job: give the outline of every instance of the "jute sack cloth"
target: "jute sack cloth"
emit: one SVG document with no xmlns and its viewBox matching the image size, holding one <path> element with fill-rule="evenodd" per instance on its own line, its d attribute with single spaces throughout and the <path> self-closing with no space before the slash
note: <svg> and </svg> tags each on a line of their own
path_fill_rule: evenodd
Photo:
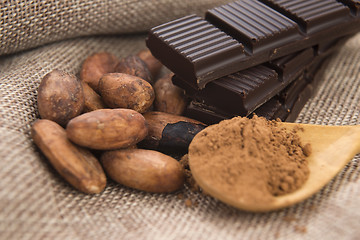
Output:
<svg viewBox="0 0 360 240">
<path fill-rule="evenodd" d="M 119 34 L 145 30 L 149 27 L 181 15 L 195 12 L 201 14 L 206 9 L 226 1 L 163 1 L 70 1 L 45 1 L 1 2 L 1 17 L 18 17 L 17 21 L 5 21 L 13 27 L 1 25 L 1 53 L 6 55 L 0 56 L 0 239 L 204 239 L 208 240 L 229 239 L 358 239 L 360 216 L 360 182 L 359 155 L 352 159 L 336 177 L 318 193 L 309 199 L 292 207 L 269 213 L 257 214 L 240 211 L 207 196 L 192 192 L 186 188 L 174 194 L 152 194 L 131 189 L 115 183 L 110 180 L 104 192 L 96 195 L 88 195 L 80 193 L 64 182 L 34 145 L 29 134 L 32 122 L 39 117 L 36 104 L 37 89 L 43 75 L 56 68 L 78 74 L 82 61 L 89 55 L 98 51 L 109 51 L 120 57 L 145 49 L 145 34 Z M 323 82 L 315 96 L 305 105 L 296 122 L 330 125 L 360 124 L 360 33 L 345 43 L 341 48 L 325 65 L 321 76 Z M 50 24 L 38 31 L 30 23 L 34 20 Z M 120 33 L 112 36 L 96 36 L 80 37 L 88 34 L 110 33 Z M 118 22 L 117 29 L 107 26 L 105 22 Z M 194 204 L 190 208 L 184 203 L 189 198 Z M 90 24 L 82 30 L 78 22 Z M 60 9 L 66 5 L 74 14 L 68 14 L 68 8 Z M 133 17 L 124 18 L 125 11 Z M 28 29 L 28 35 L 18 29 Z M 56 36 L 58 30 L 64 35 Z M 7 28 L 7 35 L 2 33 Z M 34 49 L 18 52 L 30 48 Z"/>
</svg>

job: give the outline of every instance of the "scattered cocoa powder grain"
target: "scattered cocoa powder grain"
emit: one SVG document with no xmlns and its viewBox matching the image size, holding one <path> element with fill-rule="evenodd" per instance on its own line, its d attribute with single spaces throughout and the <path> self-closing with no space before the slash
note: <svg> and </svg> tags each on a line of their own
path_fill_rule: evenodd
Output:
<svg viewBox="0 0 360 240">
<path fill-rule="evenodd" d="M 192 207 L 193 205 L 192 201 L 190 200 L 192 199 L 186 199 L 185 202 L 185 206 L 188 207 Z"/>
<path fill-rule="evenodd" d="M 179 199 L 183 199 L 184 197 L 185 196 L 181 193 L 180 192 L 177 196 Z"/>
<path fill-rule="evenodd" d="M 297 220 L 297 218 L 296 217 L 292 215 L 287 215 L 289 216 L 285 216 L 284 215 L 283 220 L 287 222 L 292 222 Z"/>
<path fill-rule="evenodd" d="M 307 229 L 306 226 L 300 226 L 296 225 L 295 227 L 294 225 L 294 229 L 296 232 L 303 233 L 303 234 L 307 233 Z"/>
<path fill-rule="evenodd" d="M 255 116 L 251 119 L 238 117 L 220 122 L 205 129 L 195 136 L 189 147 L 190 169 L 196 169 L 197 174 L 208 185 L 215 189 L 221 189 L 221 193 L 237 201 L 259 203 L 274 200 L 274 196 L 277 196 L 292 192 L 299 188 L 307 179 L 309 175 L 309 170 L 306 155 L 310 154 L 310 147 L 304 148 L 297 133 L 301 128 L 289 131 L 279 125 L 277 121 L 269 121 L 264 118 Z"/>
</svg>

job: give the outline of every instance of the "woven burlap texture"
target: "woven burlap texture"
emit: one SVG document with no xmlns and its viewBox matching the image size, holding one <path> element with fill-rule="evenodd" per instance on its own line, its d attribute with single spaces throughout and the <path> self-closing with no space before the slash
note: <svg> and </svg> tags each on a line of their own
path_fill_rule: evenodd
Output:
<svg viewBox="0 0 360 240">
<path fill-rule="evenodd" d="M 360 179 L 359 156 L 355 157 L 333 180 L 316 195 L 301 203 L 289 208 L 267 214 L 256 214 L 239 211 L 209 197 L 183 189 L 184 198 L 179 198 L 177 194 L 150 194 L 126 188 L 110 181 L 104 192 L 97 195 L 87 195 L 79 193 L 61 179 L 34 145 L 29 136 L 29 130 L 32 122 L 37 118 L 36 95 L 41 78 L 55 67 L 77 74 L 80 68 L 81 63 L 86 56 L 94 52 L 103 50 L 110 51 L 121 57 L 144 48 L 144 35 L 121 37 L 96 37 L 65 41 L 6 58 L 1 60 L 1 89 L 0 112 L 1 129 L 0 150 L 0 239 L 185 239 L 339 239 L 355 239 L 359 236 L 360 206 Z M 305 106 L 297 121 L 306 123 L 336 125 L 352 124 L 360 124 L 360 34 L 348 41 L 328 63 L 324 72 L 323 81 L 316 96 Z M 197 205 L 192 207 L 185 206 L 185 199 L 191 199 Z"/>
<path fill-rule="evenodd" d="M 208 240 L 229 239 L 358 239 L 360 232 L 358 224 L 360 220 L 360 178 L 359 155 L 352 159 L 336 177 L 318 193 L 306 201 L 291 207 L 271 213 L 259 214 L 243 212 L 228 206 L 210 197 L 192 192 L 186 188 L 175 194 L 154 194 L 133 190 L 110 181 L 104 192 L 96 195 L 86 195 L 78 192 L 62 180 L 45 158 L 34 145 L 29 134 L 31 123 L 38 118 L 36 103 L 37 89 L 42 77 L 48 72 L 56 68 L 78 74 L 82 61 L 89 55 L 98 51 L 109 51 L 120 57 L 145 49 L 144 34 L 78 38 L 54 43 L 21 53 L 0 57 L 0 218 L 0 239 L 204 239 Z M 323 81 L 315 97 L 308 102 L 298 117 L 297 122 L 332 125 L 360 124 L 360 34 L 347 41 L 327 63 L 322 75 Z M 10 49 L 8 53 L 59 39 L 60 38 L 41 37 L 25 44 L 24 39 L 13 45 L 7 43 Z M 188 198 L 195 204 L 189 208 L 184 202 Z M 133 25 L 144 29 L 148 26 L 143 21 L 144 26 Z M 75 33 L 61 37 L 75 37 Z M 2 45 L 2 54 L 7 52 Z M 128 1 L 129 5 L 139 1 Z M 169 19 L 173 13 L 167 12 Z M 148 1 L 157 4 L 162 2 Z M 74 3 L 79 1 L 68 1 Z M 207 3 L 212 1 L 201 1 Z"/>
<path fill-rule="evenodd" d="M 0 1 L 0 55 L 7 54 L 41 45 L 59 40 L 68 39 L 73 37 L 106 34 L 130 33 L 149 30 L 152 27 L 172 19 L 192 13 L 203 15 L 206 9 L 229 2 L 225 0 L 203 0 L 199 1 L 185 0 L 178 1 L 164 0 L 109 0 L 105 1 L 101 0 L 75 0 L 71 1 L 63 0 L 46 0 L 36 1 L 22 0 L 20 1 Z"/>
</svg>

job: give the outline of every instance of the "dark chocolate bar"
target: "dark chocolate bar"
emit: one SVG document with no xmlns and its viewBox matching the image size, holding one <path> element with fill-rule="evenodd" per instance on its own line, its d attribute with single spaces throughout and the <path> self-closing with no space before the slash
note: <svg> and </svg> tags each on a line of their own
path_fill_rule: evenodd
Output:
<svg viewBox="0 0 360 240">
<path fill-rule="evenodd" d="M 313 88 L 312 84 L 305 81 L 303 81 L 303 77 L 299 77 L 299 82 L 296 80 L 287 88 L 283 90 L 280 94 L 275 96 L 255 110 L 255 111 L 247 117 L 252 117 L 254 113 L 258 116 L 264 117 L 269 120 L 279 119 L 283 121 L 291 122 L 295 121 L 299 113 L 307 102 L 312 96 L 313 92 Z M 213 106 L 198 102 L 194 100 L 190 102 L 190 103 L 185 113 L 186 116 L 203 122 L 210 125 L 218 123 L 222 120 L 231 118 L 238 115 L 229 114 L 224 112 Z"/>
<path fill-rule="evenodd" d="M 284 121 L 293 121 L 297 116 L 311 95 L 316 92 L 321 81 L 324 70 L 322 66 L 324 60 L 342 46 L 347 39 L 353 35 L 337 39 L 331 39 L 320 43 L 312 48 L 300 52 L 296 54 L 292 54 L 262 65 L 248 69 L 252 77 L 257 72 L 250 70 L 262 67 L 273 67 L 279 75 L 278 83 L 287 78 L 296 77 L 296 80 L 289 82 L 287 87 L 280 92 L 276 92 L 274 97 L 262 104 L 263 98 L 252 95 L 246 95 L 245 102 L 250 100 L 256 103 L 253 105 L 261 105 L 253 112 L 268 119 L 274 119 L 279 118 Z M 214 105 L 212 101 L 209 102 L 202 98 L 194 98 L 188 108 L 187 114 L 191 117 L 196 118 L 209 124 L 212 124 L 234 116 L 244 116 L 237 112 L 226 111 L 227 108 L 220 107 L 227 104 L 217 102 L 224 102 L 231 106 L 238 105 L 244 106 L 244 99 L 239 95 L 237 99 L 231 99 L 235 102 L 228 101 L 228 96 L 235 94 L 230 92 L 235 90 L 228 87 L 228 94 L 220 94 L 224 97 L 219 99 L 219 95 L 216 89 L 221 91 L 221 87 L 217 86 L 207 98 L 216 100 Z M 195 93 L 204 92 L 209 86 L 213 86 L 218 80 L 209 83 L 204 89 L 196 91 L 195 89 L 189 88 L 183 80 L 176 83 L 176 78 L 174 78 L 176 84 L 185 89 L 186 92 L 192 92 L 191 96 L 201 96 Z M 248 84 L 254 86 L 257 82 L 257 78 L 250 78 Z M 266 96 L 268 89 L 256 89 L 256 91 L 263 92 Z M 266 73 L 261 76 L 266 78 Z M 231 108 L 236 110 L 236 107 Z M 249 116 L 253 115 L 250 112 Z"/>
<path fill-rule="evenodd" d="M 218 79 L 207 84 L 205 88 L 201 90 L 196 90 L 185 84 L 186 82 L 181 79 L 176 75 L 173 78 L 173 83 L 178 86 L 185 89 L 186 94 L 191 98 L 203 102 L 208 105 L 212 105 L 227 112 L 242 116 L 246 116 L 268 100 L 277 94 L 291 82 L 303 73 L 304 71 L 314 59 L 314 52 L 313 48 L 309 48 L 298 53 L 283 57 L 265 64 L 259 65 Z"/>
<path fill-rule="evenodd" d="M 149 34 L 146 43 L 153 55 L 157 58 L 180 78 L 194 88 L 204 88 L 207 83 L 219 78 L 281 57 L 313 46 L 329 38 L 333 39 L 360 31 L 360 17 L 358 13 L 358 0 L 349 1 L 341 0 L 342 4 L 335 0 L 315 0 L 311 1 L 297 0 L 288 1 L 278 0 L 243 0 L 230 3 L 214 9 L 208 10 L 205 17 L 207 21 L 193 15 L 176 20 L 159 26 L 152 29 Z M 219 38 L 224 40 L 215 41 Z"/>
<path fill-rule="evenodd" d="M 305 104 L 316 92 L 323 78 L 324 69 L 323 64 L 325 59 L 339 49 L 350 36 L 348 36 L 338 39 L 325 41 L 316 46 L 316 56 L 313 61 L 300 78 L 293 82 L 286 88 L 277 95 L 254 111 L 258 116 L 263 116 L 269 119 L 274 119 L 278 118 L 284 121 L 291 122 L 295 121 Z"/>
</svg>

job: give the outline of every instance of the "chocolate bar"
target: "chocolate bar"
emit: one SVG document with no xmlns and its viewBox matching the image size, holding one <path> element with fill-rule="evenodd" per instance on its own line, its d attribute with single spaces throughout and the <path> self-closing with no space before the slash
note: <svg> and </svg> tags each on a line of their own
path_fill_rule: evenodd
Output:
<svg viewBox="0 0 360 240">
<path fill-rule="evenodd" d="M 291 122 L 295 121 L 302 108 L 315 92 L 322 79 L 323 70 L 322 65 L 325 59 L 340 47 L 350 36 L 339 39 L 326 41 L 314 47 L 315 51 L 315 56 L 310 65 L 302 69 L 301 74 L 284 89 L 252 112 L 259 116 L 262 116 L 271 120 L 279 118 L 283 121 L 287 121 Z M 204 103 L 204 101 L 200 99 L 194 99 L 189 105 L 186 112 L 187 116 L 204 122 L 208 124 L 213 124 L 225 119 L 230 118 L 241 114 L 231 114 L 218 107 Z M 291 67 L 297 64 L 290 64 L 291 62 L 283 65 L 296 72 L 298 68 Z M 287 56 L 275 62 L 280 63 L 286 63 L 286 60 L 292 59 Z M 285 75 L 290 76 L 295 75 L 290 73 Z M 264 65 L 271 65 L 269 62 Z M 247 116 L 251 117 L 252 113 Z M 298 56 L 302 56 L 301 52 Z"/>
<path fill-rule="evenodd" d="M 329 38 L 333 39 L 360 31 L 360 17 L 358 13 L 358 0 L 315 0 L 311 1 L 297 0 L 288 1 L 278 0 L 240 0 L 207 11 L 204 19 L 191 15 L 153 28 L 149 33 L 146 43 L 154 56 L 190 86 L 202 89 L 209 82 L 219 78 L 299 51 L 316 45 L 320 42 Z"/>
<path fill-rule="evenodd" d="M 270 120 L 279 119 L 283 121 L 291 122 L 295 121 L 298 115 L 306 103 L 314 94 L 322 79 L 323 68 L 322 66 L 324 59 L 332 53 L 343 43 L 344 39 L 340 41 L 333 41 L 338 43 L 324 52 L 316 57 L 310 67 L 303 72 L 297 79 L 292 82 L 284 89 L 276 95 L 256 109 L 256 110 L 247 116 L 250 117 L 254 114 L 264 117 Z M 231 118 L 238 115 L 236 114 L 230 114 L 214 106 L 209 105 L 193 100 L 189 105 L 185 114 L 189 117 L 193 118 L 208 124 L 215 124 L 222 120 Z M 320 71 L 316 70 L 320 69 Z"/>
<path fill-rule="evenodd" d="M 297 99 L 299 94 L 308 84 L 308 83 L 304 75 L 300 77 L 289 86 L 283 91 L 279 93 L 279 98 L 283 104 L 285 108 L 290 109 L 291 109 Z"/>
<path fill-rule="evenodd" d="M 198 90 L 194 89 L 176 76 L 173 77 L 173 83 L 178 86 L 184 89 L 186 93 L 191 99 L 195 100 L 194 106 L 190 106 L 190 112 L 192 108 L 200 109 L 200 104 L 204 104 L 206 113 L 210 112 L 209 106 L 214 107 L 217 114 L 220 108 L 226 117 L 238 115 L 239 116 L 246 116 L 253 112 L 256 108 L 267 102 L 270 98 L 276 95 L 295 79 L 302 75 L 292 86 L 289 90 L 285 90 L 286 96 L 282 93 L 282 103 L 284 106 L 283 115 L 288 113 L 287 105 L 292 106 L 298 96 L 298 92 L 305 86 L 299 82 L 311 82 L 312 86 L 316 90 L 320 82 L 317 77 L 313 82 L 315 72 L 319 69 L 324 59 L 340 47 L 351 36 L 348 36 L 333 40 L 333 39 L 322 42 L 312 48 L 306 49 L 297 53 L 286 56 L 255 67 L 238 72 L 211 82 L 202 90 Z M 271 110 L 267 108 L 275 109 L 275 104 L 267 104 L 265 113 Z M 291 90 L 296 87 L 300 90 Z M 293 103 L 289 104 L 290 100 Z"/>
<path fill-rule="evenodd" d="M 194 89 L 176 75 L 172 79 L 174 84 L 184 89 L 187 95 L 191 98 L 208 105 L 212 105 L 226 112 L 242 116 L 246 116 L 252 112 L 258 107 L 277 94 L 291 82 L 303 73 L 306 68 L 313 62 L 314 56 L 314 48 L 309 48 L 297 53 L 260 65 L 220 78 L 207 84 L 205 88 L 201 90 Z"/>
<path fill-rule="evenodd" d="M 308 100 L 312 97 L 313 93 L 313 86 L 306 81 L 300 81 L 300 85 L 296 80 L 287 88 L 282 91 L 281 94 L 275 96 L 255 110 L 253 113 L 259 116 L 265 117 L 270 120 L 279 119 L 283 121 L 291 122 L 295 121 L 298 115 Z M 213 106 L 198 102 L 194 100 L 190 102 L 190 103 L 185 113 L 186 116 L 203 122 L 207 124 L 216 124 L 222 120 L 231 118 L 237 115 L 235 115 L 226 113 Z M 252 117 L 251 113 L 248 117 Z M 303 79 L 302 77 L 299 78 Z"/>
</svg>

